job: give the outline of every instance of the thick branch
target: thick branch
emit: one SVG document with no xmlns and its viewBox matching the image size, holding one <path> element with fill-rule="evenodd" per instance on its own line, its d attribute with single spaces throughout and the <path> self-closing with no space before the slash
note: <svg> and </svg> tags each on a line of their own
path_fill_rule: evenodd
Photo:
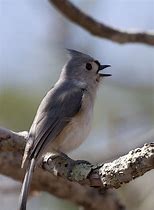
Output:
<svg viewBox="0 0 154 210">
<path fill-rule="evenodd" d="M 99 186 L 107 188 L 116 188 L 120 187 L 123 183 L 127 183 L 133 179 L 142 175 L 148 171 L 154 168 L 154 143 L 148 143 L 150 144 L 145 144 L 142 148 L 138 148 L 129 152 L 127 155 L 121 157 L 114 161 L 109 163 L 101 164 L 99 166 L 95 166 L 86 161 L 81 161 L 79 160 L 75 161 L 70 158 L 66 155 L 63 154 L 59 155 L 46 154 L 43 158 L 42 164 L 42 168 L 52 173 L 62 177 L 67 178 L 69 173 L 69 180 L 74 181 L 84 184 L 97 187 Z M 13 152 L 18 152 L 17 155 L 23 153 L 24 146 L 26 141 L 27 133 L 26 131 L 18 133 L 13 132 L 3 128 L 0 128 L 0 151 L 6 153 L 11 151 Z"/>
<path fill-rule="evenodd" d="M 112 41 L 117 42 L 121 44 L 126 43 L 141 43 L 150 45 L 154 45 L 154 31 L 149 32 L 133 30 L 126 31 L 108 26 L 106 24 L 99 22 L 82 11 L 71 3 L 70 1 L 66 0 L 49 0 L 49 2 L 53 4 L 62 14 L 70 20 L 83 28 L 92 34 L 99 37 L 108 39 Z"/>
<path fill-rule="evenodd" d="M 77 182 L 91 186 L 98 186 L 106 188 L 119 188 L 123 183 L 127 183 L 136 178 L 141 176 L 148 171 L 154 168 L 154 142 L 149 144 L 145 144 L 142 148 L 138 148 L 129 152 L 127 155 L 121 157 L 113 162 L 102 164 L 99 166 L 95 166 L 85 161 L 75 161 L 71 159 L 65 155 L 58 156 L 46 155 L 44 159 L 43 166 L 46 170 L 57 175 L 63 176 L 67 178 L 69 172 L 69 179 Z M 69 170 L 71 166 L 71 173 Z"/>
<path fill-rule="evenodd" d="M 113 192 L 103 190 L 101 193 L 98 189 L 91 188 L 87 186 L 83 186 L 75 182 L 71 182 L 68 180 L 58 176 L 54 176 L 54 175 L 44 171 L 42 169 L 36 168 L 32 183 L 32 189 L 34 190 L 45 191 L 50 193 L 58 197 L 70 200 L 77 204 L 82 206 L 86 209 L 93 210 L 120 210 L 124 209 L 123 205 L 122 205 Z M 20 169 L 21 164 L 22 156 L 26 140 L 27 132 L 16 133 L 6 129 L 0 127 L 0 173 L 7 176 L 20 181 L 23 179 L 24 170 Z"/>
</svg>

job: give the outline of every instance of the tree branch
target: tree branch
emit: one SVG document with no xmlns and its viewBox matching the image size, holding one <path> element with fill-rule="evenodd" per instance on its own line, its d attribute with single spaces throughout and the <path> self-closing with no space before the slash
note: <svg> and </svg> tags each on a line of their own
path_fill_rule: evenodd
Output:
<svg viewBox="0 0 154 210">
<path fill-rule="evenodd" d="M 124 183 L 130 182 L 133 179 L 138 177 L 142 175 L 148 171 L 154 168 L 154 143 L 147 143 L 142 148 L 138 148 L 129 152 L 128 154 L 121 157 L 117 159 L 112 162 L 103 164 L 103 163 L 98 166 L 93 165 L 87 161 L 83 161 L 79 160 L 75 161 L 70 158 L 64 154 L 53 154 L 47 153 L 43 158 L 41 167 L 51 173 L 57 176 L 60 176 L 64 178 L 68 178 L 69 173 L 69 180 L 80 183 L 80 184 L 98 187 L 98 186 L 106 188 L 118 188 Z M 2 156 L 7 153 L 12 151 L 8 156 L 8 158 L 11 153 L 11 157 L 12 159 L 12 154 L 16 152 L 18 158 L 17 162 L 20 167 L 19 159 L 20 161 L 22 157 L 18 157 L 18 155 L 22 156 L 28 132 L 24 131 L 25 132 L 16 133 L 6 129 L 0 127 L 0 151 Z"/>
<path fill-rule="evenodd" d="M 50 172 L 63 177 L 67 178 L 69 173 L 69 178 L 70 180 L 91 186 L 109 188 L 119 188 L 122 184 L 127 183 L 136 178 L 141 176 L 148 171 L 154 168 L 154 143 L 148 143 L 150 144 L 145 144 L 142 148 L 138 148 L 129 152 L 127 155 L 121 157 L 114 161 L 109 163 L 101 164 L 99 166 L 95 166 L 91 164 L 86 161 L 78 161 L 80 160 L 75 161 L 65 155 L 53 155 L 49 154 L 45 155 L 43 163 L 43 168 Z M 71 165 L 71 172 L 70 170 Z"/>
<path fill-rule="evenodd" d="M 66 17 L 71 21 L 82 27 L 90 33 L 96 36 L 110 40 L 121 44 L 128 43 L 141 43 L 149 45 L 154 45 L 154 31 L 149 31 L 149 32 L 133 30 L 126 31 L 119 29 L 111 27 L 103 23 L 99 22 L 90 16 L 86 14 L 78 8 L 71 3 L 70 1 L 66 0 L 49 0 L 49 2 L 53 5 Z"/>
<path fill-rule="evenodd" d="M 108 190 L 99 190 L 95 188 L 89 188 L 91 187 L 81 185 L 76 182 L 72 182 L 62 177 L 56 176 L 41 169 L 42 168 L 37 168 L 34 174 L 32 184 L 31 186 L 32 190 L 45 191 L 50 193 L 58 197 L 70 200 L 78 205 L 82 206 L 86 209 L 93 210 L 123 210 L 124 207 L 116 196 L 112 191 Z M 26 141 L 27 133 L 26 131 L 18 133 L 13 132 L 7 129 L 0 128 L 0 173 L 7 176 L 19 181 L 23 180 L 24 170 L 20 168 L 22 159 L 22 156 Z"/>
<path fill-rule="evenodd" d="M 139 148 L 131 151 L 126 155 L 121 157 L 113 162 L 102 164 L 95 166 L 91 164 L 86 161 L 75 161 L 71 159 L 65 155 L 56 155 L 46 154 L 43 158 L 41 167 L 46 170 L 42 171 L 39 167 L 35 173 L 32 184 L 32 189 L 49 192 L 59 197 L 63 198 L 68 199 L 78 204 L 82 205 L 86 208 L 97 209 L 101 206 L 101 209 L 107 209 L 111 210 L 120 209 L 122 205 L 118 202 L 117 198 L 112 199 L 113 195 L 111 196 L 110 192 L 105 190 L 111 188 L 119 188 L 123 183 L 127 183 L 133 179 L 142 175 L 148 171 L 154 168 L 154 143 L 150 143 L 144 145 L 141 149 Z M 0 173 L 11 177 L 17 180 L 21 180 L 23 176 L 23 170 L 20 168 L 22 157 L 23 152 L 25 145 L 28 132 L 24 131 L 25 132 L 16 133 L 6 129 L 0 127 Z M 88 187 L 87 185 L 95 187 L 101 187 L 106 196 L 102 196 L 98 190 Z M 96 197 L 94 205 L 93 201 L 93 196 Z M 65 179 L 69 176 L 69 180 Z M 70 182 L 70 180 L 74 182 Z M 79 183 L 83 185 L 79 185 Z"/>
</svg>

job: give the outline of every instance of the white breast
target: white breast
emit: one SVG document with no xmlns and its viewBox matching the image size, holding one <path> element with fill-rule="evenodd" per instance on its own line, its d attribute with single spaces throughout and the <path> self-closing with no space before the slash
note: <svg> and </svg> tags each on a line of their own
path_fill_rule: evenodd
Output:
<svg viewBox="0 0 154 210">
<path fill-rule="evenodd" d="M 71 151 L 80 146 L 80 145 L 87 137 L 91 129 L 92 118 L 93 112 L 93 104 L 90 100 L 89 96 L 87 95 L 83 98 L 83 102 L 81 110 L 70 122 L 54 142 L 55 143 L 54 148 L 59 150 L 62 152 L 67 153 Z"/>
</svg>

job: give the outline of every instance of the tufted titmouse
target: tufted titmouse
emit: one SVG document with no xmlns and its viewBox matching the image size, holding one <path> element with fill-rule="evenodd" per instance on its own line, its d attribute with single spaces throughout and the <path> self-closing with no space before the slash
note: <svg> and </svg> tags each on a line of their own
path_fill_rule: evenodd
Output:
<svg viewBox="0 0 154 210">
<path fill-rule="evenodd" d="M 47 94 L 42 101 L 38 109 L 35 117 L 29 132 L 28 140 L 26 145 L 22 163 L 22 168 L 27 161 L 27 167 L 21 191 L 19 202 L 19 210 L 26 210 L 26 205 L 29 188 L 30 183 L 32 178 L 32 174 L 37 161 L 43 152 L 47 151 L 54 152 L 60 152 L 67 153 L 76 148 L 85 140 L 90 130 L 93 112 L 93 108 L 97 90 L 100 83 L 103 77 L 111 76 L 111 74 L 106 74 L 99 72 L 110 65 L 102 65 L 96 60 L 90 56 L 77 51 L 68 49 L 70 57 L 69 61 L 64 66 L 60 75 L 59 79 L 51 90 Z"/>
</svg>

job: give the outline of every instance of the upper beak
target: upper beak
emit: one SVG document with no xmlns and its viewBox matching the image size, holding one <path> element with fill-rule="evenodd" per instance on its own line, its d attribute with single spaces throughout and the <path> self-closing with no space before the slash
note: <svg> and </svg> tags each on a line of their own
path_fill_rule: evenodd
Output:
<svg viewBox="0 0 154 210">
<path fill-rule="evenodd" d="M 98 71 L 98 72 L 106 68 L 111 67 L 111 65 L 100 65 Z M 111 74 L 99 73 L 100 76 L 104 77 L 113 76 Z"/>
</svg>

